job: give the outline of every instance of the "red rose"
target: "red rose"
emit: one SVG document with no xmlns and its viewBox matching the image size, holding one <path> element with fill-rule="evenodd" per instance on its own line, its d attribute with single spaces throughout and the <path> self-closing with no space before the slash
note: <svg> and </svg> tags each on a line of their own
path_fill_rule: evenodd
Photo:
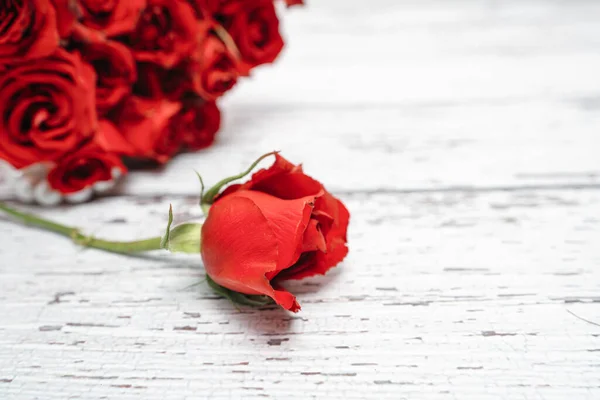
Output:
<svg viewBox="0 0 600 400">
<path fill-rule="evenodd" d="M 117 155 L 106 152 L 94 146 L 85 146 L 77 151 L 59 160 L 55 167 L 49 172 L 47 179 L 51 188 L 58 191 L 63 194 L 68 194 L 78 192 L 90 188 L 95 184 L 99 182 L 110 181 L 119 176 L 126 173 L 126 169 Z"/>
<path fill-rule="evenodd" d="M 82 61 L 78 54 L 71 54 L 59 48 L 53 55 L 14 66 L 0 76 L 0 158 L 4 159 L 17 168 L 21 168 L 42 161 L 51 161 L 67 153 L 76 147 L 86 138 L 91 137 L 97 128 L 97 119 L 94 101 L 95 93 L 94 83 L 96 78 L 93 69 Z"/>
<path fill-rule="evenodd" d="M 11 63 L 28 59 L 45 57 L 54 52 L 59 43 L 59 35 L 57 30 L 55 10 L 49 0 L 3 0 L 0 4 L 0 63 Z"/>
<path fill-rule="evenodd" d="M 279 31 L 279 22 L 274 5 L 272 1 L 256 0 L 249 0 L 247 1 L 239 1 L 225 7 L 225 10 L 233 10 L 235 6 L 244 5 L 241 10 L 225 16 L 224 26 L 227 30 L 235 42 L 242 58 L 242 73 L 246 73 L 252 68 L 258 65 L 273 62 L 282 50 L 284 43 Z"/>
<path fill-rule="evenodd" d="M 187 148 L 193 150 L 199 150 L 210 146 L 214 141 L 215 135 L 220 128 L 221 114 L 215 102 L 207 102 L 200 105 L 192 106 L 184 109 L 177 115 L 173 119 L 171 123 L 171 129 L 182 133 L 182 141 Z"/>
<path fill-rule="evenodd" d="M 181 133 L 170 129 L 170 120 L 181 108 L 181 104 L 164 99 L 148 99 L 137 97 L 129 97 L 117 119 L 117 124 L 124 137 L 135 149 L 134 156 L 143 158 L 152 159 L 160 163 L 165 163 L 181 148 L 182 142 Z"/>
<path fill-rule="evenodd" d="M 146 6 L 146 0 L 80 0 L 82 17 L 81 21 L 84 25 L 103 32 L 106 36 L 113 36 L 125 34 L 134 30 L 142 11 Z"/>
<path fill-rule="evenodd" d="M 191 57 L 190 72 L 193 90 L 206 100 L 213 100 L 221 96 L 235 85 L 239 76 L 238 63 L 234 56 L 229 49 L 217 35 L 208 27 L 208 33 L 201 35 L 205 38 L 197 47 Z"/>
<path fill-rule="evenodd" d="M 242 293 L 268 295 L 284 308 L 297 312 L 300 307 L 290 293 L 277 287 L 277 282 L 286 279 L 297 279 L 324 273 L 344 259 L 347 253 L 346 238 L 349 214 L 344 205 L 324 189 L 322 184 L 304 174 L 300 166 L 295 166 L 278 155 L 275 164 L 268 169 L 257 172 L 250 181 L 244 184 L 231 186 L 222 193 L 211 207 L 202 229 L 202 256 L 206 271 L 213 281 L 226 288 Z"/>
<path fill-rule="evenodd" d="M 195 45 L 198 26 L 192 7 L 183 0 L 148 0 L 148 6 L 143 12 L 133 32 L 128 39 L 136 60 L 156 63 L 166 68 L 172 67 L 191 53 Z"/>
<path fill-rule="evenodd" d="M 96 72 L 97 77 L 96 84 L 96 108 L 101 115 L 104 115 L 130 94 L 132 85 L 136 80 L 136 65 L 130 50 L 125 46 L 117 42 L 109 40 L 96 36 L 96 38 L 80 47 L 81 54 L 85 61 L 92 65 Z"/>
</svg>

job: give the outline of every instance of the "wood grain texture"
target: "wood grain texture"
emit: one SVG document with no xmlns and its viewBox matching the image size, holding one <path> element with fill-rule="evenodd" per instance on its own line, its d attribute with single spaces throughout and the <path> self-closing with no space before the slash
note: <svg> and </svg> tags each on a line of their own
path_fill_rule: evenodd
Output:
<svg viewBox="0 0 600 400">
<path fill-rule="evenodd" d="M 304 308 L 297 316 L 277 309 L 236 311 L 226 300 L 216 298 L 204 284 L 187 288 L 201 280 L 202 270 L 198 257 L 173 257 L 161 253 L 142 258 L 122 257 L 90 250 L 79 251 L 62 238 L 7 223 L 0 225 L 3 240 L 2 259 L 14 262 L 0 266 L 0 316 L 0 379 L 3 398 L 65 398 L 65 393 L 86 398 L 279 398 L 474 398 L 598 398 L 598 352 L 600 348 L 600 328 L 569 313 L 600 323 L 600 254 L 597 243 L 600 192 L 563 190 L 479 193 L 360 194 L 343 196 L 354 216 L 350 237 L 352 251 L 346 262 L 327 276 L 289 284 Z M 84 214 L 91 233 L 131 238 L 156 232 L 164 225 L 166 200 L 144 201 L 133 198 L 119 198 L 43 213 L 76 224 Z M 176 220 L 196 217 L 180 211 L 193 209 L 194 197 L 175 201 Z M 36 243 L 37 251 L 24 251 Z"/>
<path fill-rule="evenodd" d="M 286 14 L 284 25 L 290 44 L 277 66 L 263 69 L 225 100 L 226 125 L 216 146 L 199 154 L 181 156 L 161 172 L 135 172 L 114 196 L 85 205 L 33 210 L 48 217 L 80 226 L 96 236 L 133 239 L 162 233 L 169 203 L 173 203 L 176 222 L 202 217 L 194 196 L 198 189 L 192 169 L 199 169 L 209 182 L 239 170 L 258 154 L 276 147 L 317 177 L 342 198 L 352 212 L 348 260 L 326 276 L 288 284 L 304 308 L 295 315 L 276 309 L 238 311 L 200 282 L 204 273 L 198 257 L 155 253 L 142 257 L 126 257 L 75 248 L 69 240 L 0 220 L 0 398 L 4 400 L 53 399 L 369 399 L 501 399 L 594 400 L 600 398 L 600 176 L 599 142 L 600 114 L 600 4 L 596 1 L 392 1 L 326 0 Z"/>
</svg>

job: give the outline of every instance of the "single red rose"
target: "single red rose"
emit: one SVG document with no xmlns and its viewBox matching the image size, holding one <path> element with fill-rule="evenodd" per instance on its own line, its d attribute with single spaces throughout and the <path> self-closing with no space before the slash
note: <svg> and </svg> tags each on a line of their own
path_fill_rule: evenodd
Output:
<svg viewBox="0 0 600 400">
<path fill-rule="evenodd" d="M 189 67 L 193 91 L 206 100 L 214 100 L 222 95 L 236 84 L 239 75 L 238 64 L 235 56 L 220 38 L 210 27 L 204 28 L 208 32 L 202 35 L 204 38 L 192 54 Z"/>
<path fill-rule="evenodd" d="M 53 53 L 58 46 L 59 42 L 55 10 L 49 0 L 0 0 L 0 64 L 18 62 L 29 59 L 45 57 Z"/>
<path fill-rule="evenodd" d="M 89 27 L 101 31 L 109 37 L 126 34 L 132 32 L 137 24 L 142 12 L 146 6 L 147 0 L 80 0 L 80 6 L 82 17 L 80 22 Z"/>
<path fill-rule="evenodd" d="M 233 2 L 224 9 L 229 13 L 225 15 L 223 25 L 232 37 L 242 57 L 242 73 L 247 74 L 254 66 L 273 62 L 282 50 L 284 43 L 279 31 L 279 22 L 273 2 L 260 0 L 243 1 Z M 232 12 L 234 6 L 243 5 L 243 8 L 236 12 Z"/>
<path fill-rule="evenodd" d="M 183 144 L 189 149 L 194 150 L 199 150 L 208 147 L 214 142 L 215 136 L 220 127 L 221 115 L 219 110 L 215 102 L 206 102 L 200 105 L 189 106 L 185 108 L 178 114 L 174 117 L 171 123 L 171 129 L 180 132 Z"/>
<path fill-rule="evenodd" d="M 192 52 L 196 43 L 196 38 L 198 25 L 192 7 L 184 0 L 148 0 L 148 5 L 143 11 L 134 30 L 127 40 L 137 61 L 152 62 L 167 68 L 173 67 Z"/>
<path fill-rule="evenodd" d="M 105 115 L 131 93 L 131 88 L 137 78 L 136 73 L 136 65 L 130 50 L 125 46 L 115 41 L 105 39 L 96 35 L 94 39 L 86 43 L 79 47 L 83 59 L 90 64 L 96 70 L 96 107 L 100 115 Z"/>
<path fill-rule="evenodd" d="M 97 129 L 97 119 L 94 101 L 95 95 L 94 83 L 96 79 L 93 69 L 81 60 L 79 54 L 59 49 L 53 54 L 45 58 L 31 61 L 13 66 L 0 76 L 0 157 L 18 169 L 42 161 L 53 161 L 74 149 L 87 138 L 91 137 Z"/>
<path fill-rule="evenodd" d="M 92 145 L 82 148 L 59 160 L 53 169 L 49 173 L 47 179 L 51 188 L 63 194 L 69 194 L 79 192 L 91 187 L 96 183 L 113 180 L 116 176 L 120 176 L 126 173 L 126 169 L 119 158 L 116 154 L 108 153 Z"/>
<path fill-rule="evenodd" d="M 51 0 L 52 3 L 56 11 L 57 26 L 58 32 L 61 38 L 67 38 L 72 32 L 75 22 L 81 15 L 81 10 L 77 1 L 78 0 Z"/>
<path fill-rule="evenodd" d="M 160 163 L 166 163 L 181 147 L 182 143 L 181 132 L 170 129 L 170 120 L 181 108 L 181 103 L 162 99 L 148 99 L 132 96 L 126 102 L 117 119 L 117 124 L 124 137 L 135 149 L 134 157 L 152 159 Z"/>
<path fill-rule="evenodd" d="M 238 292 L 248 294 L 262 294 L 270 296 L 280 305 L 292 311 L 300 310 L 294 296 L 278 287 L 277 282 L 288 279 L 298 279 L 324 273 L 344 259 L 348 251 L 346 244 L 349 213 L 343 204 L 324 189 L 323 185 L 303 173 L 301 166 L 295 166 L 277 154 L 275 163 L 270 168 L 256 172 L 248 183 L 231 186 L 222 193 L 211 207 L 202 229 L 202 256 L 207 274 L 219 285 Z"/>
</svg>

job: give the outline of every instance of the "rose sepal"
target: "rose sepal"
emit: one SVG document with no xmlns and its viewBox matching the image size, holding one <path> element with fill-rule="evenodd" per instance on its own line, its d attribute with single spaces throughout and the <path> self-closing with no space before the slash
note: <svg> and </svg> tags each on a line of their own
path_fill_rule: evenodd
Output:
<svg viewBox="0 0 600 400">
<path fill-rule="evenodd" d="M 255 167 L 264 159 L 270 156 L 275 155 L 279 153 L 278 151 L 274 151 L 262 155 L 250 165 L 248 169 L 244 171 L 239 174 L 228 177 L 223 179 L 206 191 L 201 197 L 201 206 L 206 205 L 212 204 L 222 188 L 226 185 L 236 180 L 241 179 L 250 174 Z"/>
<path fill-rule="evenodd" d="M 184 223 L 171 228 L 173 217 L 172 207 L 170 205 L 168 222 L 165 234 L 161 240 L 160 247 L 174 253 L 196 254 L 201 252 L 201 232 L 202 224 L 196 223 Z"/>
<path fill-rule="evenodd" d="M 268 296 L 264 295 L 250 295 L 237 292 L 226 288 L 213 281 L 207 273 L 206 278 L 207 282 L 211 289 L 217 294 L 230 300 L 235 306 L 242 305 L 253 307 L 262 307 L 275 304 L 274 300 Z"/>
</svg>

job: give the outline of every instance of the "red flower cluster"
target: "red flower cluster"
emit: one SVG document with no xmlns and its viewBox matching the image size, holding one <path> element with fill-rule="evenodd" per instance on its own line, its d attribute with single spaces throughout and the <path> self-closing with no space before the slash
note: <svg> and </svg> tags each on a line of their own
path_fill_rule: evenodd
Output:
<svg viewBox="0 0 600 400">
<path fill-rule="evenodd" d="M 179 151 L 203 149 L 211 144 L 220 124 L 220 111 L 214 101 L 235 85 L 239 77 L 247 75 L 253 67 L 274 61 L 283 46 L 274 0 L 0 0 L 0 157 L 19 169 L 40 163 L 48 163 L 50 170 L 47 176 L 49 187 L 64 194 L 76 193 L 126 172 L 122 157 L 144 158 L 164 163 Z M 300 4 L 300 0 L 286 0 L 287 5 Z"/>
</svg>

